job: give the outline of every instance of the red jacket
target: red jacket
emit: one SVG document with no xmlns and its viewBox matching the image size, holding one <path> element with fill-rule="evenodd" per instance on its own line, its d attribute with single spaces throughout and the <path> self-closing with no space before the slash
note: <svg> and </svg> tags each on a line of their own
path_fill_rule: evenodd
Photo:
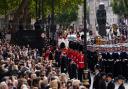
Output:
<svg viewBox="0 0 128 89">
<path fill-rule="evenodd" d="M 85 55 L 80 53 L 78 59 L 78 68 L 81 68 L 79 69 L 84 68 L 85 68 L 85 64 L 84 61 L 85 63 L 84 59 L 85 60 L 84 56 Z"/>
</svg>

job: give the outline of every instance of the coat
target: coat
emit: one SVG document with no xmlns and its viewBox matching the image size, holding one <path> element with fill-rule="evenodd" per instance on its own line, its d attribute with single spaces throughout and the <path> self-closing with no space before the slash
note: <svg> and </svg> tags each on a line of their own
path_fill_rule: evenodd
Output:
<svg viewBox="0 0 128 89">
<path fill-rule="evenodd" d="M 99 89 L 99 85 L 100 77 L 100 73 L 96 75 L 95 74 L 93 85 L 93 89 Z"/>
<path fill-rule="evenodd" d="M 75 78 L 76 80 L 77 76 L 77 67 L 75 63 L 71 63 L 73 64 L 69 64 L 68 69 L 68 71 L 70 79 L 71 79 Z"/>
<path fill-rule="evenodd" d="M 106 85 L 105 80 L 101 79 L 99 82 L 99 89 L 107 89 Z"/>
<path fill-rule="evenodd" d="M 125 88 L 123 84 L 121 84 L 118 89 L 125 89 Z"/>
<path fill-rule="evenodd" d="M 108 83 L 107 88 L 108 89 L 115 89 L 115 85 L 113 81 L 112 81 Z"/>
</svg>

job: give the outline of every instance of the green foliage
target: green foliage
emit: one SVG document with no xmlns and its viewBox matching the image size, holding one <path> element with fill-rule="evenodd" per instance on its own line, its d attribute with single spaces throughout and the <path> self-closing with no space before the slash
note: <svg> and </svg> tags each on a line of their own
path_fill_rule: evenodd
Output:
<svg viewBox="0 0 128 89">
<path fill-rule="evenodd" d="M 65 24 L 69 24 L 73 21 L 77 20 L 77 18 L 78 12 L 77 14 L 78 10 L 78 4 L 81 4 L 83 2 L 81 1 L 80 3 L 80 0 L 74 0 L 70 1 L 72 0 L 69 0 L 65 1 L 67 0 L 63 1 L 65 0 L 60 0 L 60 1 L 55 9 L 56 9 L 56 14 L 57 12 L 56 19 L 57 24 L 58 23 Z"/>
<path fill-rule="evenodd" d="M 77 19 L 77 15 L 78 7 L 79 4 L 83 3 L 83 0 L 54 0 L 55 2 L 55 12 L 56 22 L 59 23 L 67 23 L 65 22 L 69 23 Z M 0 0 L 0 15 L 7 15 L 11 14 L 16 11 L 19 6 L 20 5 L 22 0 Z M 43 10 L 45 18 L 50 14 L 51 14 L 52 7 L 51 9 L 52 4 L 52 0 L 43 0 L 44 2 L 43 8 L 44 8 Z M 29 9 L 30 14 L 31 12 L 31 17 L 34 18 L 36 17 L 36 0 L 30 0 Z"/>
<path fill-rule="evenodd" d="M 16 11 L 16 9 L 20 3 L 22 1 L 20 0 L 0 0 L 0 15 L 2 15 L 9 14 L 14 12 L 15 9 Z"/>
<path fill-rule="evenodd" d="M 112 4 L 112 6 L 114 13 L 119 15 L 120 16 L 128 16 L 128 0 L 113 0 L 111 4 Z"/>
</svg>

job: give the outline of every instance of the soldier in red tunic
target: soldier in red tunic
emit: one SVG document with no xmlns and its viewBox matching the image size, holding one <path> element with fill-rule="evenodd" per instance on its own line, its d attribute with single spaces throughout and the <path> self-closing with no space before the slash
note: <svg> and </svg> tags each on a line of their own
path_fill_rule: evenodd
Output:
<svg viewBox="0 0 128 89">
<path fill-rule="evenodd" d="M 82 78 L 84 67 L 85 69 L 85 65 L 84 60 L 85 60 L 84 55 L 81 50 L 78 57 L 78 79 L 82 81 L 83 78 Z"/>
</svg>

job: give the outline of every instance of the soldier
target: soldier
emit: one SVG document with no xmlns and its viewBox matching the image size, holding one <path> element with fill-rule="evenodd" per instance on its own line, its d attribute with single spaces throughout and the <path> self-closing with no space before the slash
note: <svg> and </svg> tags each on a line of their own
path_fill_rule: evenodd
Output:
<svg viewBox="0 0 128 89">
<path fill-rule="evenodd" d="M 83 69 L 85 68 L 85 64 L 84 61 L 85 63 L 84 55 L 81 50 L 78 56 L 78 79 L 81 80 L 82 80 Z"/>
<path fill-rule="evenodd" d="M 70 79 L 77 79 L 77 64 L 76 66 L 75 62 L 73 62 L 70 58 L 70 63 L 68 67 L 68 72 Z"/>
<path fill-rule="evenodd" d="M 61 62 L 61 73 L 67 73 L 68 60 L 67 56 L 64 54 L 66 53 L 62 53 Z"/>
<path fill-rule="evenodd" d="M 128 78 L 128 69 L 127 71 L 128 67 L 128 54 L 126 52 L 122 52 L 121 51 L 120 56 L 122 63 L 122 74 L 127 80 Z"/>
<path fill-rule="evenodd" d="M 122 75 L 122 63 L 123 63 L 120 59 L 116 59 L 114 66 L 114 77 L 119 76 L 117 75 Z"/>
<path fill-rule="evenodd" d="M 55 61 L 57 62 L 57 66 L 60 67 L 60 61 L 61 51 L 57 49 L 55 52 Z"/>
<path fill-rule="evenodd" d="M 111 63 L 113 60 L 112 61 L 112 56 L 108 51 L 107 54 L 106 58 L 107 58 L 105 62 L 105 72 L 107 73 L 112 72 L 112 67 Z"/>
</svg>

